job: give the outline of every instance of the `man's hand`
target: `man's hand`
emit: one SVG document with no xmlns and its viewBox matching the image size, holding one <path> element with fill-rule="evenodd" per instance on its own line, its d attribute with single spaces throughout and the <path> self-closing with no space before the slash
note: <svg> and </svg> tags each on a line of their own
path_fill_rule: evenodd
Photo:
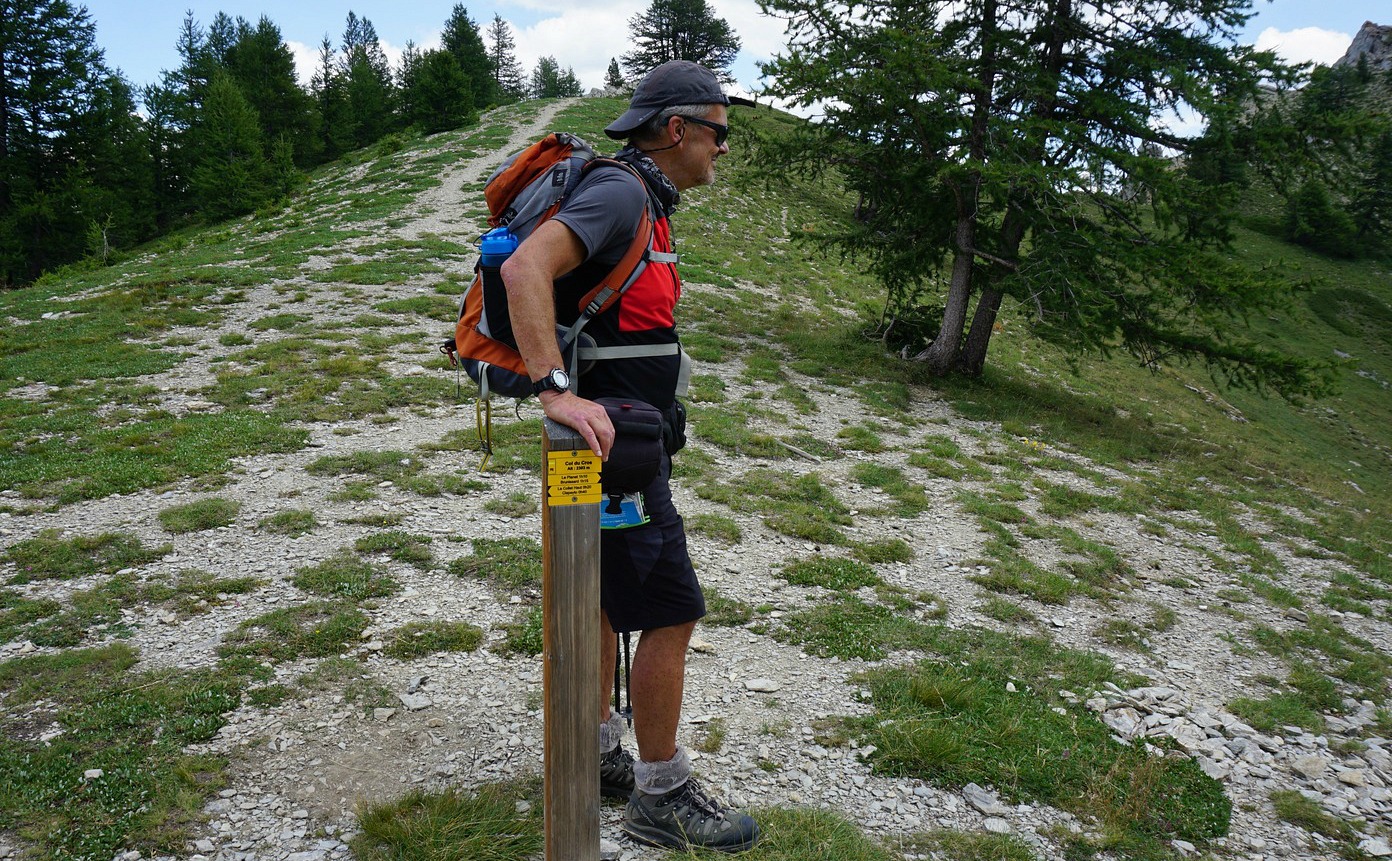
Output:
<svg viewBox="0 0 1392 861">
<path fill-rule="evenodd" d="M 604 407 L 595 402 L 581 398 L 570 392 L 545 391 L 538 396 L 547 417 L 578 432 L 594 452 L 603 460 L 607 459 L 615 437 L 615 431 Z"/>
</svg>

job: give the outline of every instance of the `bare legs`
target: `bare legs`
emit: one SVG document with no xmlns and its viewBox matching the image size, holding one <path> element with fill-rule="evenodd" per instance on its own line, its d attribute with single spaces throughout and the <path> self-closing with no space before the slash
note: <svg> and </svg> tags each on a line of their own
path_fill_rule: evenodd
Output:
<svg viewBox="0 0 1392 861">
<path fill-rule="evenodd" d="M 694 621 L 675 626 L 642 631 L 631 668 L 631 680 L 635 729 L 640 759 L 646 762 L 669 761 L 676 753 L 676 734 L 680 719 L 687 648 L 696 623 Z M 606 616 L 602 616 L 601 651 L 601 722 L 610 717 L 610 698 L 617 645 L 615 636 Z"/>
</svg>

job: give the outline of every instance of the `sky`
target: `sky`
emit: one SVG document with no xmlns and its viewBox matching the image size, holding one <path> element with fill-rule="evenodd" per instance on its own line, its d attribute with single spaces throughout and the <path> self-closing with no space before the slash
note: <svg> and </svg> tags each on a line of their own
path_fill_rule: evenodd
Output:
<svg viewBox="0 0 1392 861">
<path fill-rule="evenodd" d="M 456 0 L 298 0 L 291 4 L 263 0 L 80 0 L 95 23 L 97 44 L 104 49 L 108 65 L 121 70 L 135 86 L 158 82 L 161 71 L 174 69 L 180 64 L 175 45 L 183 18 L 188 10 L 205 27 L 219 11 L 255 23 L 263 14 L 276 24 L 295 56 L 301 84 L 307 84 L 317 61 L 318 46 L 326 34 L 337 47 L 349 10 L 372 21 L 384 50 L 394 62 L 409 41 L 422 49 L 438 47 L 443 26 Z M 601 86 L 610 60 L 630 50 L 628 19 L 646 9 L 652 0 L 494 0 L 489 4 L 463 3 L 471 19 L 486 27 L 496 13 L 513 25 L 518 59 L 528 74 L 542 56 L 554 57 L 562 68 L 572 68 L 586 90 Z M 1288 61 L 1332 63 L 1342 55 L 1365 20 L 1392 26 L 1392 9 L 1385 0 L 1254 0 L 1255 17 L 1249 23 L 1240 41 L 1275 51 Z M 719 16 L 728 21 L 743 43 L 732 70 L 739 84 L 731 90 L 748 93 L 759 91 L 758 63 L 770 58 L 783 47 L 783 22 L 762 14 L 755 0 L 707 0 Z"/>
</svg>

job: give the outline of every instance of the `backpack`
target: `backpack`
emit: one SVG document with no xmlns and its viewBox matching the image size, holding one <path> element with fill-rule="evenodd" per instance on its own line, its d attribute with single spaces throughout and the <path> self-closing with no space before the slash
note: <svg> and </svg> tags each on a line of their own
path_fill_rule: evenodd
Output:
<svg viewBox="0 0 1392 861">
<path fill-rule="evenodd" d="M 485 453 L 484 467 L 491 455 L 491 395 L 523 399 L 532 396 L 532 383 L 512 334 L 505 290 L 497 265 L 485 265 L 486 253 L 475 267 L 475 277 L 463 295 L 454 336 L 439 347 L 454 368 L 462 368 L 479 387 L 477 402 L 479 436 Z M 622 161 L 598 156 L 588 143 L 576 136 L 557 131 L 508 157 L 491 175 L 484 186 L 489 228 L 506 228 L 520 242 L 556 213 L 587 172 L 603 165 L 623 169 L 643 181 L 635 169 Z M 596 347 L 582 332 L 590 320 L 611 308 L 651 262 L 676 262 L 676 255 L 653 250 L 655 231 L 649 207 L 644 207 L 634 230 L 634 238 L 618 264 L 578 302 L 579 318 L 570 326 L 557 325 L 558 344 L 574 381 L 593 361 L 647 355 L 672 355 L 680 352 L 677 344 L 657 345 L 649 349 Z"/>
</svg>

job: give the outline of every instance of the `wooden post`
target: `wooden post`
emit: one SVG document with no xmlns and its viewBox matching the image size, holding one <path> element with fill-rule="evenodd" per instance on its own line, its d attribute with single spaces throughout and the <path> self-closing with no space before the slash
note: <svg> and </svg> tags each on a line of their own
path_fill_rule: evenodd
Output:
<svg viewBox="0 0 1392 861">
<path fill-rule="evenodd" d="M 544 809 L 546 861 L 599 861 L 599 777 L 598 722 L 600 665 L 599 576 L 600 461 L 576 431 L 547 419 L 543 443 L 544 472 L 542 506 L 544 577 L 543 581 L 544 645 Z"/>
</svg>

